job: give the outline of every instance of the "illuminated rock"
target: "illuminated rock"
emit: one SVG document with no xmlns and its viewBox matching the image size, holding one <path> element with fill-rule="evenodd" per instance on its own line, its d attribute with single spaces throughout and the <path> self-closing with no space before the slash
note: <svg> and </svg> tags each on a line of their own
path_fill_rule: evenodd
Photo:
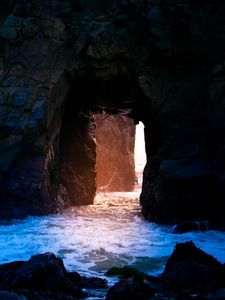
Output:
<svg viewBox="0 0 225 300">
<path fill-rule="evenodd" d="M 134 187 L 135 179 L 134 152 L 135 125 L 133 120 L 124 116 L 116 115 L 99 114 L 95 115 L 96 131 L 96 179 L 97 189 L 100 191 L 133 191 Z"/>
</svg>

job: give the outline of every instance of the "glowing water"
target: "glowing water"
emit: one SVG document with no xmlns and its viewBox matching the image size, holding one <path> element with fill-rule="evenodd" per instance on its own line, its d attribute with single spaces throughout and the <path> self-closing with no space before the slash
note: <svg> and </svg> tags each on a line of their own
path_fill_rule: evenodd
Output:
<svg viewBox="0 0 225 300">
<path fill-rule="evenodd" d="M 186 241 L 192 239 L 197 245 L 223 262 L 225 262 L 225 233 L 218 232 L 214 231 L 189 233 L 182 235 L 175 235 L 170 232 L 171 227 L 160 226 L 147 222 L 141 217 L 139 205 L 137 200 L 139 192 L 132 193 L 121 193 L 99 194 L 94 205 L 73 208 L 66 211 L 61 215 L 56 215 L 41 217 L 30 217 L 24 220 L 14 221 L 0 226 L 0 263 L 11 262 L 9 261 L 28 259 L 32 255 L 49 251 L 53 252 L 62 257 L 67 268 L 71 270 L 75 270 L 87 275 L 93 275 L 98 276 L 103 274 L 109 268 L 115 266 L 131 265 L 142 271 L 152 274 L 157 274 L 161 272 L 167 258 L 171 253 L 176 243 Z"/>
<path fill-rule="evenodd" d="M 217 258 L 220 262 L 225 262 L 225 233 L 214 231 L 189 233 L 181 235 L 171 234 L 171 228 L 167 226 L 159 226 L 144 220 L 141 216 L 139 202 L 140 186 L 141 182 L 140 178 L 145 162 L 143 131 L 143 125 L 139 124 L 136 129 L 136 141 L 135 148 L 136 170 L 139 182 L 136 192 L 130 193 L 102 193 L 97 195 L 94 205 L 77 207 L 66 210 L 60 215 L 54 215 L 42 217 L 30 217 L 24 220 L 2 223 L 0 227 L 0 263 L 29 259 L 31 255 L 51 251 L 63 258 L 66 267 L 70 270 L 74 270 L 88 276 L 102 276 L 110 267 L 130 265 L 141 271 L 151 274 L 160 274 L 168 257 L 171 253 L 176 243 L 192 240 L 200 247 Z"/>
</svg>

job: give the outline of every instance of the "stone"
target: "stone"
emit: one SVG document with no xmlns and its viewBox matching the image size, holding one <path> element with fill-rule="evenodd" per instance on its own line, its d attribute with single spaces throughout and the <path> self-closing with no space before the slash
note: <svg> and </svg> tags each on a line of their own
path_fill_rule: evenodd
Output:
<svg viewBox="0 0 225 300">
<path fill-rule="evenodd" d="M 184 222 L 174 226 L 172 229 L 172 233 L 177 234 L 181 234 L 193 231 L 205 231 L 209 229 L 210 227 L 210 226 L 209 222 L 205 221 L 191 221 L 187 222 Z"/>
<path fill-rule="evenodd" d="M 129 277 L 131 278 L 121 280 L 108 290 L 106 298 L 106 300 L 134 300 L 141 299 L 145 300 L 149 299 L 154 295 L 155 291 L 155 289 L 149 286 L 142 278 L 136 277 Z"/>
<path fill-rule="evenodd" d="M 0 291 L 0 299 L 3 300 L 27 300 L 27 298 L 25 296 L 21 295 L 11 292 L 4 291 Z"/>
<path fill-rule="evenodd" d="M 205 299 L 214 300 L 214 299 L 216 300 L 220 300 L 225 299 L 225 290 L 224 288 L 219 290 L 218 290 L 215 292 L 206 294 L 205 297 Z"/>
<path fill-rule="evenodd" d="M 21 27 L 22 25 L 21 19 L 17 17 L 13 16 L 9 16 L 6 20 L 2 27 L 1 26 L 0 33 L 0 37 L 5 39 L 8 40 L 13 43 L 18 41 L 21 38 L 18 32 L 18 27 Z"/>
<path fill-rule="evenodd" d="M 38 32 L 38 26 L 37 19 L 33 17 L 29 18 L 27 18 L 23 21 L 22 26 L 22 33 L 25 38 L 33 38 Z"/>
<path fill-rule="evenodd" d="M 198 299 L 223 299 L 224 293 L 224 265 L 216 260 L 215 258 L 195 246 L 193 242 L 186 242 L 177 244 L 172 254 L 169 258 L 164 271 L 160 277 L 149 276 L 142 273 L 134 272 L 126 273 L 125 279 L 122 279 L 109 289 L 107 294 L 106 299 L 146 299 L 163 300 Z"/>
<path fill-rule="evenodd" d="M 200 249 L 195 246 L 193 242 L 187 242 L 183 243 L 177 244 L 175 249 L 167 262 L 165 269 L 161 276 L 162 279 L 167 281 L 173 285 L 177 290 L 192 290 L 200 292 L 205 291 L 215 290 L 221 288 L 223 288 L 225 284 L 222 279 L 224 272 L 224 266 L 212 256 L 206 253 Z"/>
<path fill-rule="evenodd" d="M 47 19 L 43 25 L 44 33 L 46 37 L 49 37 L 53 39 L 60 40 L 58 41 L 63 40 L 65 33 L 65 26 L 63 22 L 59 19 L 56 19 L 52 18 L 51 20 L 49 17 L 48 21 Z"/>
<path fill-rule="evenodd" d="M 82 287 L 86 289 L 106 289 L 107 287 L 107 281 L 104 279 L 103 279 L 96 277 L 82 277 Z"/>
<path fill-rule="evenodd" d="M 127 15 L 119 15 L 119 16 L 115 18 L 114 23 L 115 21 L 116 26 L 123 28 L 128 26 L 128 23 L 129 19 Z"/>
<path fill-rule="evenodd" d="M 32 291 L 53 292 L 55 293 L 60 292 L 68 293 L 69 295 L 78 296 L 82 295 L 81 288 L 78 282 L 75 281 L 71 282 L 70 277 L 65 268 L 61 259 L 57 257 L 51 253 L 46 253 L 33 256 L 30 260 L 26 261 L 16 262 L 5 264 L 0 266 L 0 275 L 1 281 L 0 285 L 1 289 L 12 290 L 23 289 Z"/>
<path fill-rule="evenodd" d="M 124 278 L 120 280 L 107 290 L 106 300 L 116 299 L 120 300 L 137 300 L 142 299 L 165 300 L 196 299 L 224 299 L 224 276 L 225 272 L 224 265 L 219 262 L 213 257 L 195 246 L 193 242 L 177 244 L 165 267 L 163 274 L 159 277 L 151 276 L 141 273 L 130 268 L 123 268 L 120 270 L 113 270 L 113 274 L 118 274 L 122 271 Z M 0 298 L 4 300 L 56 299 L 61 300 L 73 300 L 88 297 L 95 295 L 96 289 L 107 289 L 107 282 L 101 278 L 90 278 L 82 277 L 76 272 L 68 272 L 63 265 L 63 261 L 52 253 L 46 253 L 33 256 L 27 261 L 17 261 L 0 265 Z M 85 294 L 81 289 L 93 290 Z"/>
<path fill-rule="evenodd" d="M 200 177 L 208 176 L 210 173 L 209 167 L 207 161 L 198 161 L 194 162 L 185 160 L 165 160 L 161 163 L 159 171 L 162 176 L 166 178 L 180 178 L 181 181 L 183 178 L 187 178 Z"/>
<path fill-rule="evenodd" d="M 192 220 L 208 220 L 211 224 L 218 220 L 222 229 L 225 219 L 225 168 L 223 151 L 225 131 L 225 75 L 224 60 L 225 38 L 224 1 L 158 1 L 154 0 L 142 1 L 133 0 L 107 1 L 53 1 L 49 6 L 45 1 L 1 0 L 0 7 L 0 147 L 2 150 L 5 142 L 12 135 L 23 136 L 20 147 L 13 153 L 14 145 L 10 151 L 0 151 L 0 161 L 3 166 L 0 176 L 8 179 L 1 182 L 1 218 L 8 211 L 8 217 L 13 217 L 14 209 L 6 209 L 9 202 L 11 208 L 16 207 L 19 216 L 31 214 L 44 214 L 58 211 L 64 201 L 57 201 L 61 185 L 65 189 L 68 199 L 64 206 L 93 203 L 96 189 L 95 147 L 94 134 L 89 133 L 94 121 L 89 115 L 105 111 L 111 114 L 126 114 L 136 122 L 141 121 L 145 124 L 145 137 L 147 164 L 145 170 L 141 196 L 142 212 L 145 218 L 155 222 L 166 224 L 175 224 Z M 39 172 L 40 183 L 35 176 L 25 180 L 26 185 L 19 174 L 30 173 L 22 158 L 31 156 L 41 155 L 44 162 L 43 167 Z M 69 122 L 64 121 L 69 117 L 64 108 L 68 106 L 71 113 Z M 32 193 L 25 190 L 36 186 L 40 186 Z M 80 115 L 88 115 L 86 124 L 80 116 Z M 36 196 L 37 205 L 32 205 Z M 71 146 L 79 140 L 79 145 Z"/>
<path fill-rule="evenodd" d="M 114 267 L 109 269 L 106 273 L 105 275 L 108 276 L 118 276 L 123 278 L 127 278 L 140 274 L 139 272 L 134 269 L 130 267 L 126 267 L 126 266 L 122 268 L 120 268 Z"/>
<path fill-rule="evenodd" d="M 20 151 L 21 150 L 20 145 L 15 145 L 9 149 L 5 149 L 7 150 L 1 152 L 0 161 L 0 171 L 7 171 L 13 163 L 16 157 Z"/>
</svg>

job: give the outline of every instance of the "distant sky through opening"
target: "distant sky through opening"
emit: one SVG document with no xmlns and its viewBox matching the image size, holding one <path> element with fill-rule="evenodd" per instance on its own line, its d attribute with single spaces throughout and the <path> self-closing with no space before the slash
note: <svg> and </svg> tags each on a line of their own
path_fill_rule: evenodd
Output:
<svg viewBox="0 0 225 300">
<path fill-rule="evenodd" d="M 142 175 L 144 167 L 146 163 L 145 143 L 144 136 L 144 127 L 143 123 L 139 122 L 140 123 L 136 126 L 135 143 L 135 152 L 134 150 L 135 158 L 135 169 L 136 175 L 138 179 L 138 185 L 140 185 L 142 180 Z"/>
</svg>

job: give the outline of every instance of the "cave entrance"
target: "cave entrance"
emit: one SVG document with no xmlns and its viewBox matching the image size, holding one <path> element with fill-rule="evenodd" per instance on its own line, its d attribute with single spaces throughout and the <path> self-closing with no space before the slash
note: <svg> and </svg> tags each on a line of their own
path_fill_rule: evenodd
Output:
<svg viewBox="0 0 225 300">
<path fill-rule="evenodd" d="M 67 96 L 63 112 L 61 128 L 59 136 L 59 158 L 58 183 L 60 198 L 67 198 L 65 207 L 72 206 L 93 204 L 96 192 L 129 192 L 134 191 L 138 184 L 141 185 L 142 170 L 138 170 L 139 174 L 135 174 L 135 160 L 134 156 L 135 146 L 135 137 L 136 123 L 141 117 L 140 109 L 136 109 L 135 100 L 141 96 L 135 83 L 125 78 L 116 77 L 111 80 L 104 82 L 85 77 L 76 78 L 76 86 L 73 86 Z M 144 151 L 144 143 L 142 146 Z"/>
<path fill-rule="evenodd" d="M 135 188 L 141 189 L 140 188 L 142 187 L 143 177 L 143 171 L 146 164 L 146 158 L 145 145 L 144 126 L 142 122 L 140 122 L 136 125 L 135 140 L 135 147 L 134 151 L 135 165 Z"/>
<path fill-rule="evenodd" d="M 132 192 L 141 188 L 142 180 L 142 174 L 145 163 L 145 153 L 144 130 L 143 125 L 140 121 L 136 126 L 133 119 L 124 114 L 110 114 L 103 111 L 98 113 L 86 112 L 86 113 L 79 111 L 76 115 L 70 104 L 65 111 L 60 137 L 60 173 L 61 193 L 67 193 L 68 206 L 93 204 L 95 193 L 108 192 Z"/>
</svg>

